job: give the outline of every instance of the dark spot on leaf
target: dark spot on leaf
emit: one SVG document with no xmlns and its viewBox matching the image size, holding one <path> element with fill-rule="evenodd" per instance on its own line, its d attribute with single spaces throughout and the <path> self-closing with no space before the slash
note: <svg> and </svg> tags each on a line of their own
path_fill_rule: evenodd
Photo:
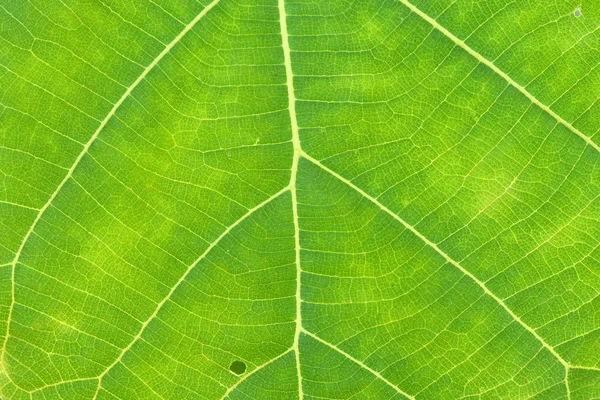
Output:
<svg viewBox="0 0 600 400">
<path fill-rule="evenodd" d="M 574 12 L 575 17 L 580 17 L 581 15 L 581 8 L 577 8 Z"/>
<path fill-rule="evenodd" d="M 246 370 L 246 365 L 244 362 L 238 361 L 234 361 L 230 366 L 230 371 L 237 375 L 242 375 Z"/>
</svg>

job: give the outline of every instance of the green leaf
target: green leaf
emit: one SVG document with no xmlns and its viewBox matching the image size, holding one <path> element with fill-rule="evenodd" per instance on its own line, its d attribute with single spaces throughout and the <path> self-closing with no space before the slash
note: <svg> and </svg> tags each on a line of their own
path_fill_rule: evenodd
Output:
<svg viewBox="0 0 600 400">
<path fill-rule="evenodd" d="M 557 399 L 600 399 L 600 36 L 599 2 L 475 0 L 6 0 L 0 4 L 0 394 L 3 399 Z"/>
</svg>

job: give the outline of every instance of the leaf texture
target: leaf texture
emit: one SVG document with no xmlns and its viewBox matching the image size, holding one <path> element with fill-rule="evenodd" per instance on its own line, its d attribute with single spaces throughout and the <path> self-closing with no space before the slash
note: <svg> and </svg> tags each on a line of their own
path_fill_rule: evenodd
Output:
<svg viewBox="0 0 600 400">
<path fill-rule="evenodd" d="M 600 5 L 570 1 L 353 0 L 7 0 L 0 8 L 0 397 L 10 399 L 594 399 L 600 396 Z"/>
</svg>

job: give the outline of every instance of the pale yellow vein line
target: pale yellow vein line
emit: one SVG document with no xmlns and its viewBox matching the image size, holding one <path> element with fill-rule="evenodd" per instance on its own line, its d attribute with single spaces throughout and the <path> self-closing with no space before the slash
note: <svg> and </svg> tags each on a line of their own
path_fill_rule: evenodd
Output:
<svg viewBox="0 0 600 400">
<path fill-rule="evenodd" d="M 590 371 L 600 372 L 600 368 L 596 367 L 579 366 L 575 365 L 570 365 L 570 368 L 573 369 L 589 370 Z"/>
<path fill-rule="evenodd" d="M 259 366 L 249 373 L 247 374 L 239 380 L 225 392 L 221 399 L 222 400 L 226 399 L 229 395 L 232 392 L 243 382 L 251 376 L 265 367 L 286 355 L 291 351 L 295 349 L 292 347 L 287 350 L 281 354 L 269 360 L 263 364 Z"/>
<path fill-rule="evenodd" d="M 6 204 L 8 205 L 26 209 L 39 212 L 40 209 L 24 205 L 8 201 L 6 201 L 0 200 L 0 204 Z"/>
<path fill-rule="evenodd" d="M 499 68 L 491 61 L 487 59 L 441 25 L 434 19 L 406 0 L 398 0 L 413 12 L 418 15 L 432 25 L 436 29 L 445 35 L 457 45 L 466 51 L 480 62 L 488 67 L 527 97 L 532 102 L 542 109 L 564 126 L 580 137 L 588 144 L 600 153 L 600 147 L 584 134 L 539 100 L 524 87 L 519 84 Z"/>
<path fill-rule="evenodd" d="M 125 365 L 122 366 L 132 375 L 136 378 L 158 398 L 158 399 L 163 400 L 167 400 L 160 394 L 156 391 L 141 377 L 132 370 Z M 170 382 L 174 382 L 172 380 L 167 377 L 166 379 L 170 381 Z M 99 381 L 98 387 L 100 387 L 100 383 Z"/>
<path fill-rule="evenodd" d="M 534 329 L 530 327 L 524 322 L 498 297 L 488 289 L 486 285 L 463 267 L 416 229 L 416 228 L 405 221 L 373 197 L 355 185 L 353 183 L 327 167 L 306 153 L 303 153 L 302 156 L 314 164 L 335 177 L 349 186 L 376 205 L 382 210 L 394 218 L 444 258 L 449 263 L 458 269 L 481 287 L 486 294 L 492 298 L 517 322 L 534 336 L 548 351 L 555 356 L 557 360 L 567 368 L 570 366 Z"/>
<path fill-rule="evenodd" d="M 286 76 L 286 82 L 288 93 L 288 106 L 290 117 L 294 153 L 291 170 L 290 184 L 290 188 L 292 196 L 292 207 L 295 233 L 296 267 L 296 328 L 293 347 L 295 354 L 298 382 L 298 391 L 300 400 L 304 397 L 302 385 L 302 377 L 301 373 L 299 341 L 300 335 L 302 329 L 301 300 L 301 277 L 302 273 L 300 261 L 300 233 L 298 215 L 296 181 L 300 154 L 302 153 L 296 114 L 296 99 L 294 91 L 293 74 L 291 63 L 291 53 L 288 34 L 285 6 L 285 0 L 278 0 L 279 15 Z"/>
<path fill-rule="evenodd" d="M 200 261 L 204 259 L 211 250 L 228 234 L 236 227 L 256 211 L 278 197 L 285 192 L 289 190 L 289 187 L 286 187 L 281 190 L 264 201 L 254 207 L 223 231 L 219 237 L 209 245 L 207 249 L 191 264 L 165 297 L 157 306 L 154 311 L 142 325 L 137 334 L 121 352 L 114 362 L 105 369 L 99 376 L 99 383 L 98 385 L 100 388 L 102 379 L 110 370 L 122 360 L 124 356 L 142 336 L 145 330 L 153 319 L 154 320 L 162 308 L 172 296 L 177 289 L 185 280 L 189 274 Z"/>
<path fill-rule="evenodd" d="M 565 380 L 564 378 L 566 390 L 567 396 L 567 400 L 571 400 L 571 392 L 569 384 L 568 376 L 570 368 L 566 366 L 565 371 Z"/>
<path fill-rule="evenodd" d="M 6 371 L 4 367 L 4 356 L 10 332 L 10 324 L 15 302 L 15 268 L 24 247 L 39 221 L 45 212 L 50 206 L 67 181 L 70 179 L 73 173 L 94 142 L 106 125 L 126 99 L 138 85 L 147 75 L 160 61 L 195 25 L 201 18 L 217 4 L 221 0 L 214 0 L 199 13 L 163 50 L 146 68 L 139 77 L 135 80 L 109 112 L 86 144 L 65 176 L 43 207 L 39 211 L 30 228 L 26 234 L 18 249 L 12 264 L 12 268 L 11 277 L 12 281 L 11 294 L 12 298 L 7 321 L 7 326 L 0 359 L 0 370 Z"/>
<path fill-rule="evenodd" d="M 81 382 L 98 380 L 95 376 L 90 378 L 77 378 L 69 380 L 62 381 L 57 383 L 45 385 L 29 392 L 31 394 L 50 388 L 59 386 L 65 384 Z"/>
<path fill-rule="evenodd" d="M 345 352 L 336 346 L 322 339 L 318 336 L 313 333 L 303 329 L 303 333 L 313 338 L 323 344 L 331 348 L 341 354 L 372 374 L 385 383 L 394 389 L 399 393 L 403 395 L 412 400 L 416 399 L 415 398 L 402 390 L 395 385 L 384 377 L 378 372 L 374 370 L 359 360 L 355 358 L 349 354 Z"/>
</svg>

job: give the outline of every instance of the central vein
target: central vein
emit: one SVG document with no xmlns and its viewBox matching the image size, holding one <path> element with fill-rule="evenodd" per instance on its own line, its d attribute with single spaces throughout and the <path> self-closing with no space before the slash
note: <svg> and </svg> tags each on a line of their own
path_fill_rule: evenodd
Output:
<svg viewBox="0 0 600 400">
<path fill-rule="evenodd" d="M 284 62 L 286 73 L 286 82 L 288 93 L 288 107 L 290 116 L 293 148 L 294 150 L 289 188 L 291 192 L 295 235 L 296 269 L 297 273 L 296 280 L 296 326 L 293 346 L 295 354 L 298 379 L 298 387 L 299 397 L 303 398 L 302 382 L 300 365 L 299 344 L 299 340 L 302 329 L 301 306 L 301 279 L 299 225 L 298 218 L 297 194 L 296 185 L 299 160 L 302 152 L 296 115 L 294 90 L 292 69 L 284 0 L 278 0 L 282 43 L 284 58 Z"/>
</svg>

